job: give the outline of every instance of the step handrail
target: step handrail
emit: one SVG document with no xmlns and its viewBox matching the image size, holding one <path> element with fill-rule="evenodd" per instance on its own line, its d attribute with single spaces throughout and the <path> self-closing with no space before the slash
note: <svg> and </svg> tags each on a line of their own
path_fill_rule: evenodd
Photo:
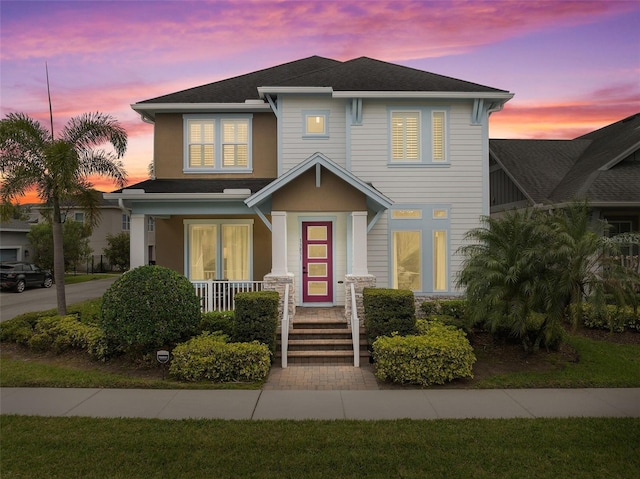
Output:
<svg viewBox="0 0 640 479">
<path fill-rule="evenodd" d="M 356 300 L 355 287 L 354 283 L 351 283 L 351 323 L 352 339 L 354 359 L 354 367 L 360 367 L 360 344 L 359 321 L 357 311 L 357 304 Z"/>
<path fill-rule="evenodd" d="M 281 366 L 283 369 L 288 367 L 288 357 L 288 346 L 289 324 L 289 287 L 290 285 L 286 282 L 285 287 L 283 309 L 283 316 L 281 326 Z"/>
</svg>

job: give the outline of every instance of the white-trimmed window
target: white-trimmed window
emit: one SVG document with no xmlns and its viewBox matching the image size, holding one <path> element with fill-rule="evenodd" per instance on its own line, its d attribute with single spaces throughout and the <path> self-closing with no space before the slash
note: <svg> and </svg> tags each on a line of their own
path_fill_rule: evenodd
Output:
<svg viewBox="0 0 640 479">
<path fill-rule="evenodd" d="M 302 124 L 303 138 L 307 139 L 316 138 L 329 138 L 329 110 L 306 110 L 302 112 L 302 118 L 303 126 Z"/>
<path fill-rule="evenodd" d="M 449 291 L 449 237 L 450 225 L 448 205 L 398 204 L 391 209 L 389 226 L 390 234 L 390 283 L 393 288 L 408 289 L 417 292 L 426 292 L 441 293 Z"/>
<path fill-rule="evenodd" d="M 414 291 L 422 291 L 422 246 L 421 231 L 392 231 L 392 282 L 393 288 L 400 289 L 406 289 Z"/>
<path fill-rule="evenodd" d="M 154 232 L 155 230 L 155 221 L 154 217 L 150 216 L 147 216 L 147 231 L 150 232 Z"/>
<path fill-rule="evenodd" d="M 389 114 L 389 165 L 408 166 L 427 166 L 448 165 L 449 161 L 448 154 L 448 128 L 447 109 L 438 109 L 431 107 L 419 107 L 408 109 L 390 107 L 388 110 Z"/>
<path fill-rule="evenodd" d="M 391 115 L 391 158 L 392 162 L 420 162 L 420 112 L 416 111 L 393 111 Z"/>
<path fill-rule="evenodd" d="M 84 224 L 85 215 L 84 212 L 75 212 L 74 215 L 74 221 L 78 222 L 79 223 Z"/>
<path fill-rule="evenodd" d="M 446 162 L 446 151 L 445 144 L 446 140 L 445 135 L 445 111 L 433 111 L 431 115 L 432 162 L 437 163 Z"/>
<path fill-rule="evenodd" d="M 130 231 L 130 216 L 125 214 L 122 214 L 122 231 Z"/>
<path fill-rule="evenodd" d="M 238 172 L 250 172 L 252 149 L 251 141 L 252 131 L 252 115 L 213 115 L 193 114 L 184 116 L 184 135 L 185 139 L 184 158 L 184 171 L 188 173 Z"/>
<path fill-rule="evenodd" d="M 187 247 L 185 263 L 187 267 L 186 275 L 191 280 L 251 280 L 252 272 L 252 239 L 253 221 L 249 220 L 185 220 L 185 227 L 186 243 Z"/>
</svg>

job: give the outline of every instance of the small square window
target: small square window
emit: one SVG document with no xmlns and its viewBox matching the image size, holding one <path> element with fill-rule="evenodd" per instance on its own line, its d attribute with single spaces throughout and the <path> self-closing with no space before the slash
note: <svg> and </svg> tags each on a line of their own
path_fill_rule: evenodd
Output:
<svg viewBox="0 0 640 479">
<path fill-rule="evenodd" d="M 84 212 L 75 212 L 74 215 L 74 219 L 76 222 L 84 224 Z"/>
<path fill-rule="evenodd" d="M 329 134 L 328 123 L 329 110 L 321 110 L 319 111 L 304 111 L 302 120 L 303 138 L 327 138 Z"/>
</svg>

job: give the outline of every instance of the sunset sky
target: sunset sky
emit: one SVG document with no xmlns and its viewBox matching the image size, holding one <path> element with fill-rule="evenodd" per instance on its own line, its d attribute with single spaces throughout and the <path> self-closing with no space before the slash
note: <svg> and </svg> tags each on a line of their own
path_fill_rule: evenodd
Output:
<svg viewBox="0 0 640 479">
<path fill-rule="evenodd" d="M 55 126 L 58 130 L 69 118 L 82 112 L 100 111 L 116 117 L 129 132 L 129 146 L 124 161 L 130 184 L 146 179 L 153 152 L 152 126 L 142 122 L 129 105 L 139 101 L 313 55 L 343 60 L 366 56 L 507 90 L 516 94 L 502 112 L 491 115 L 491 138 L 571 138 L 621 119 L 640 110 L 640 0 L 627 1 L 498 1 L 376 1 L 270 1 L 266 0 L 204 1 L 0 1 L 0 117 L 12 112 L 24 112 L 48 125 L 48 110 L 45 66 L 48 62 Z M 96 180 L 97 188 L 108 192 L 114 185 Z"/>
</svg>

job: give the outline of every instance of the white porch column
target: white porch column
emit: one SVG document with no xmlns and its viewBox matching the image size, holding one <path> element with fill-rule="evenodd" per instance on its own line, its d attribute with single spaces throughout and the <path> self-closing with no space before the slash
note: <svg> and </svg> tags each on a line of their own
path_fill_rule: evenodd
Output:
<svg viewBox="0 0 640 479">
<path fill-rule="evenodd" d="M 146 225 L 146 216 L 143 214 L 131 214 L 130 219 L 130 269 L 131 269 L 148 264 L 148 253 L 146 245 L 147 230 Z"/>
<path fill-rule="evenodd" d="M 272 266 L 271 275 L 278 276 L 283 276 L 288 274 L 287 261 L 287 216 L 286 212 L 280 211 L 271 211 L 272 231 Z"/>
<path fill-rule="evenodd" d="M 367 211 L 355 211 L 351 213 L 352 221 L 352 263 L 351 274 L 355 276 L 364 276 L 369 274 L 368 269 L 367 233 Z"/>
</svg>

